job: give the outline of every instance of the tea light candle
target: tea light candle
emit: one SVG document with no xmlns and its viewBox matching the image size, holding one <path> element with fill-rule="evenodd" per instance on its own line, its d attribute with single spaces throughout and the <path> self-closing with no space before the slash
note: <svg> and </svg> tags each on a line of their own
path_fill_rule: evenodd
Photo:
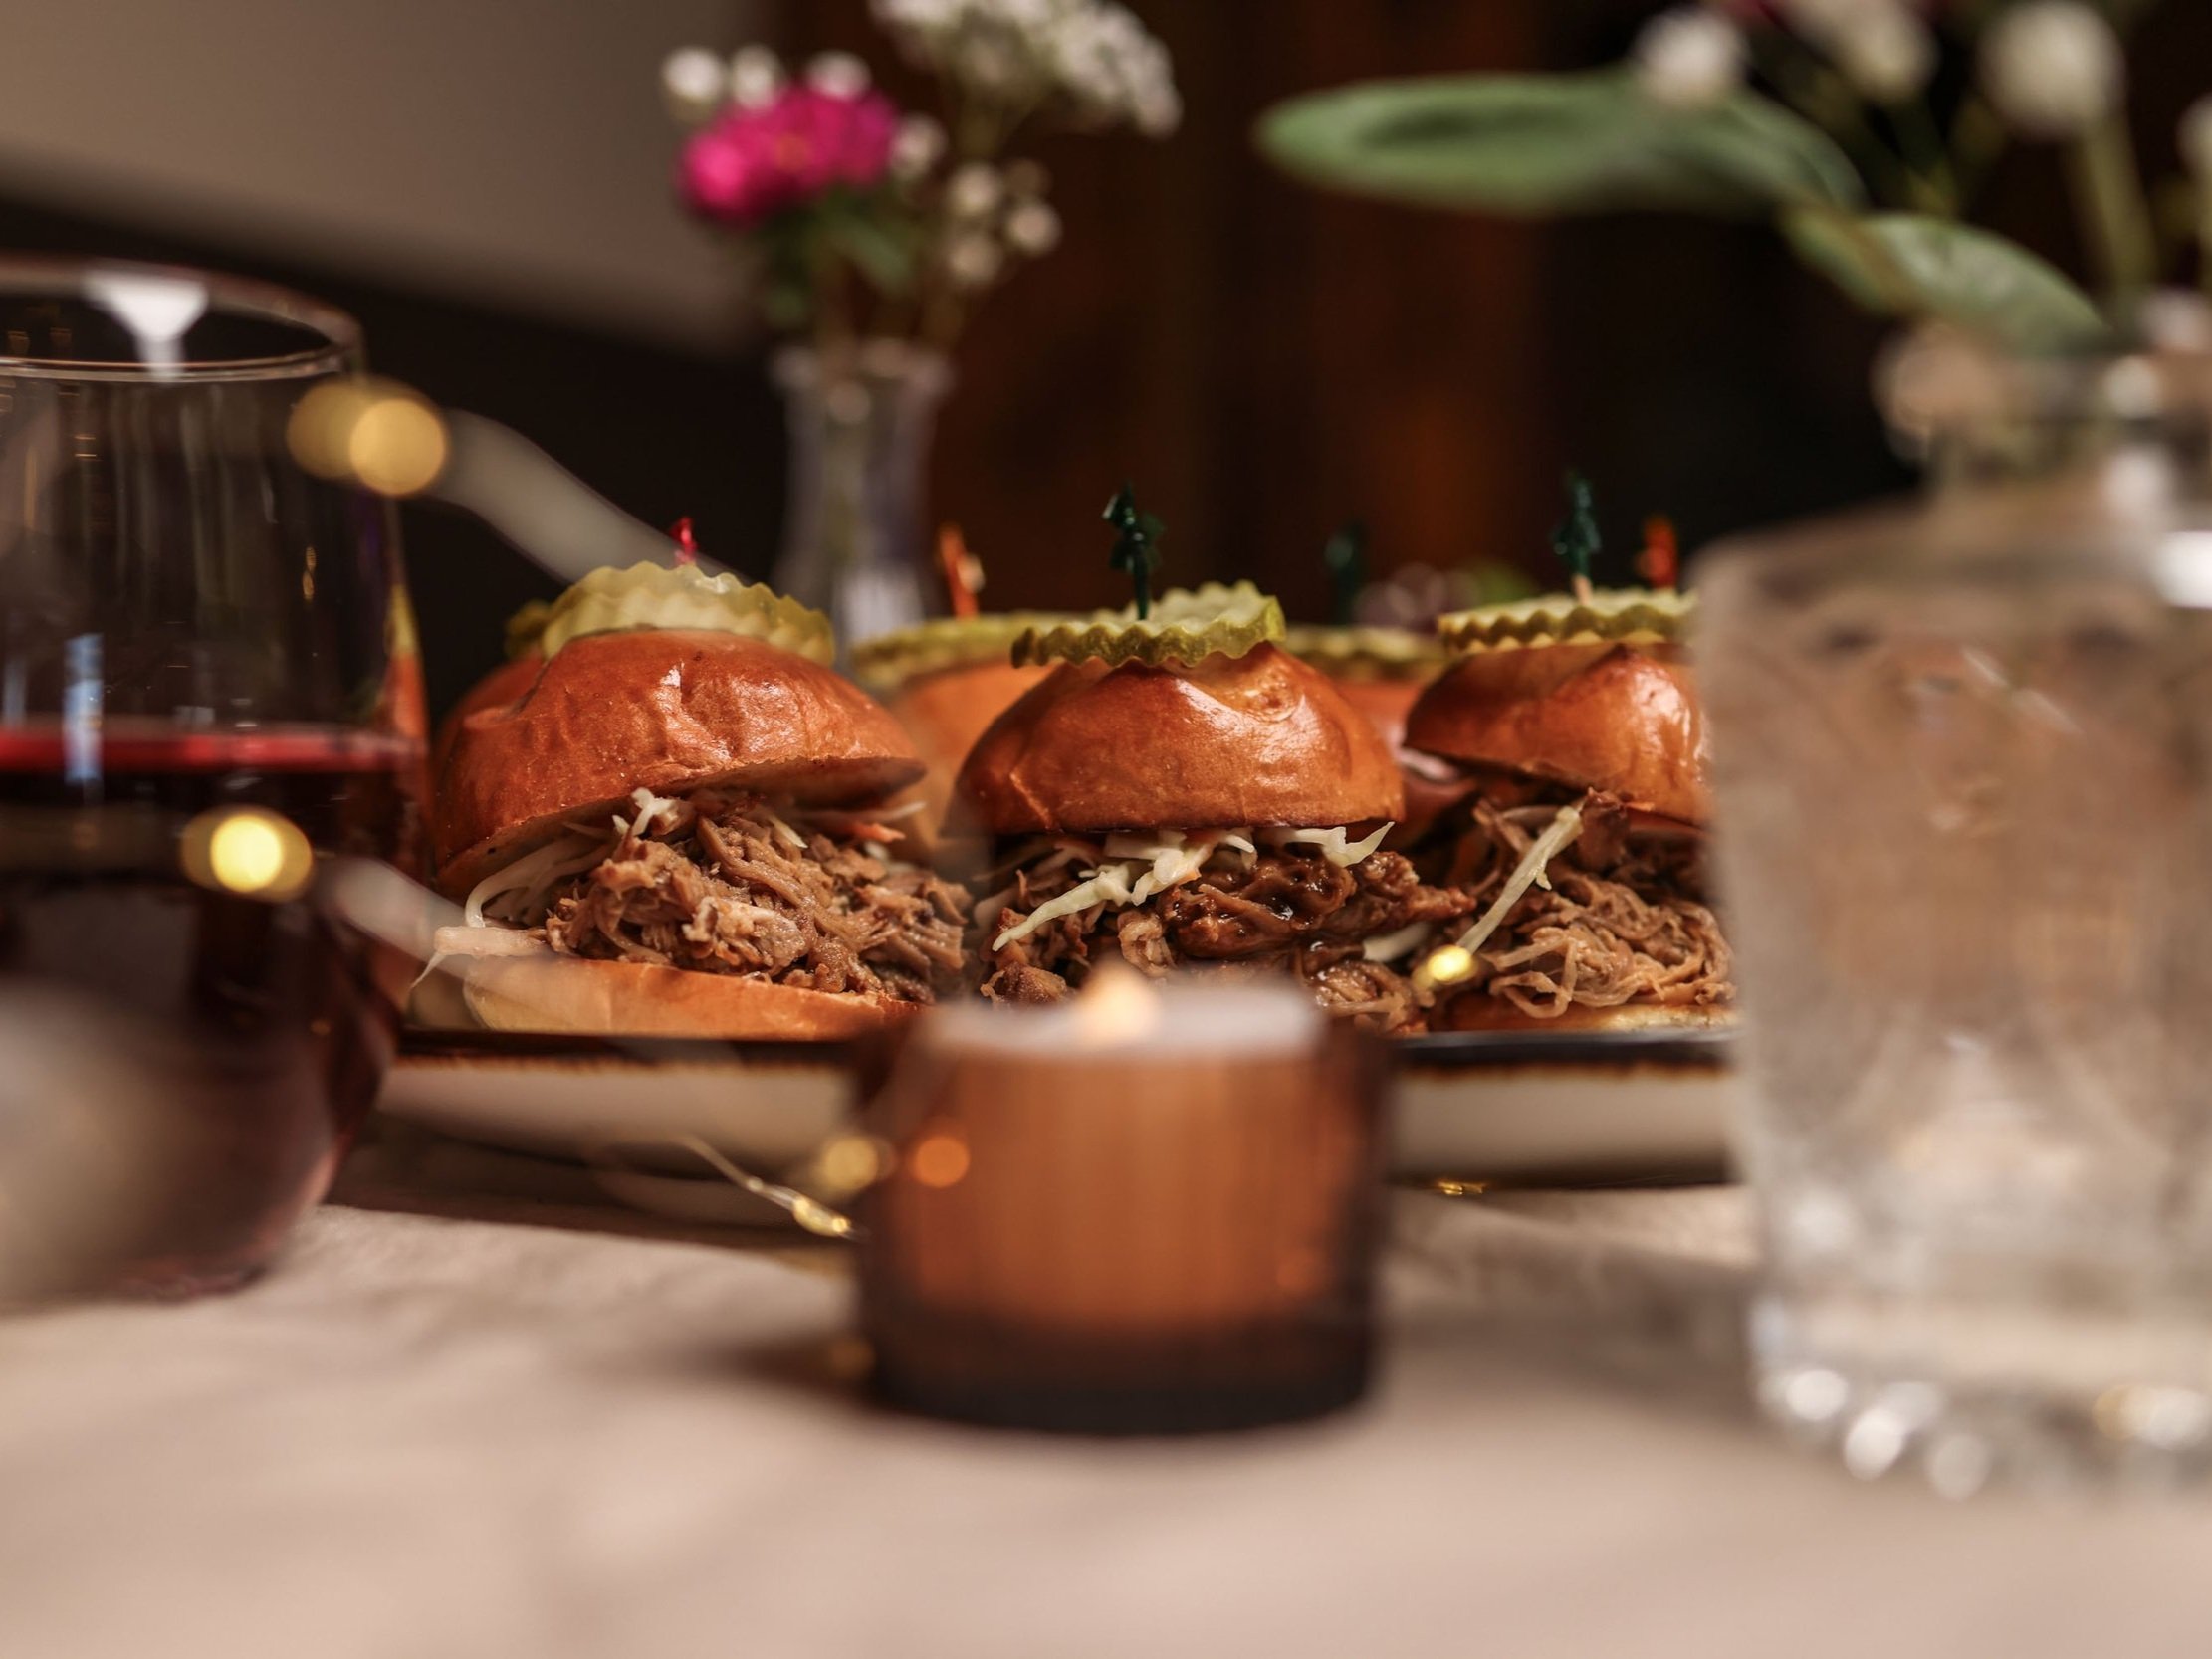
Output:
<svg viewBox="0 0 2212 1659">
<path fill-rule="evenodd" d="M 1131 971 L 1097 972 L 1081 997 L 1049 1010 L 949 1008 L 918 1029 L 869 1113 L 872 1131 L 893 1150 L 892 1172 L 867 1195 L 862 1322 L 876 1349 L 878 1389 L 890 1399 L 949 1416 L 1099 1431 L 1196 1429 L 1308 1415 L 1355 1399 L 1366 1381 L 1382 1071 L 1365 1039 L 1330 1022 L 1297 987 L 1259 982 L 1147 982 Z"/>
</svg>

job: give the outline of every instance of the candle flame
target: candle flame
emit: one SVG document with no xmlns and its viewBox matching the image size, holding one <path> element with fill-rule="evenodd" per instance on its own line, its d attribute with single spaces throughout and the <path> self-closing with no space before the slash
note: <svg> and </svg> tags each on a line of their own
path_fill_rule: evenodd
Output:
<svg viewBox="0 0 2212 1659">
<path fill-rule="evenodd" d="M 1160 993 L 1133 970 L 1109 965 L 1093 973 L 1075 1004 L 1075 1018 L 1080 1046 L 1095 1048 L 1115 1046 L 1136 1041 L 1156 1033 L 1164 1021 L 1165 1011 Z"/>
</svg>

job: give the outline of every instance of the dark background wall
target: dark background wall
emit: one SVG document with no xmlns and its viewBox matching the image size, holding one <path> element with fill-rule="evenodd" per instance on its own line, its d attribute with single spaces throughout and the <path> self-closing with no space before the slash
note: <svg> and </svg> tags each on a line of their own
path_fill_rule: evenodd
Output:
<svg viewBox="0 0 2212 1659">
<path fill-rule="evenodd" d="M 1249 123 L 1278 97 L 1371 74 L 1588 64 L 1619 53 L 1653 6 L 1632 0 L 1137 0 L 1174 52 L 1189 116 L 1170 142 L 1057 137 L 1042 146 L 1068 233 L 1060 250 L 994 297 L 965 347 L 933 461 L 933 513 L 960 521 L 991 566 L 995 603 L 1098 603 L 1114 595 L 1095 515 L 1125 475 L 1170 522 L 1170 579 L 1250 574 L 1277 587 L 1294 613 L 1318 614 L 1325 589 L 1316 550 L 1332 525 L 1356 512 L 1371 521 L 1380 563 L 1513 560 L 1541 573 L 1563 466 L 1579 466 L 1597 481 L 1610 542 L 1622 560 L 1646 512 L 1670 511 L 1688 543 L 1902 487 L 1907 477 L 1889 453 L 1865 392 L 1880 328 L 1792 266 L 1760 227 L 1628 218 L 1540 228 L 1403 211 L 1306 192 L 1252 155 Z M 78 200 L 16 167 L 0 175 L 0 247 L 181 259 L 264 275 L 324 294 L 360 315 L 378 368 L 523 429 L 619 503 L 654 522 L 692 515 L 712 550 L 755 573 L 772 558 L 783 492 L 780 416 L 755 344 L 738 331 L 653 334 L 608 306 L 506 303 L 493 288 L 414 279 L 347 249 Z M 478 526 L 432 508 L 409 508 L 405 525 L 437 704 L 497 658 L 500 620 L 547 583 Z M 2212 34 L 2212 9 L 2174 0 L 2145 38 L 2140 139 L 2162 166 Z M 842 44 L 889 65 L 860 0 L 783 0 L 749 8 L 787 51 Z M 2000 223 L 2066 255 L 2064 200 L 2048 158 L 2023 156 L 1995 178 L 1989 207 Z M 666 177 L 641 166 L 634 190 L 659 197 Z M 48 27 L 78 27 L 76 9 L 53 5 Z M 735 9 L 717 46 L 751 31 Z"/>
</svg>

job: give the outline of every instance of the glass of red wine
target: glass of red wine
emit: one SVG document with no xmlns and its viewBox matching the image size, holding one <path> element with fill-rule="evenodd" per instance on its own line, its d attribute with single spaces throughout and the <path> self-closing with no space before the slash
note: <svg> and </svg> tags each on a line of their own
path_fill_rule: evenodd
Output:
<svg viewBox="0 0 2212 1659">
<path fill-rule="evenodd" d="M 0 1001 L 38 1014 L 5 1023 L 137 1084 L 11 1094 L 0 1114 L 113 1114 L 82 1135 L 44 1140 L 105 1149 L 77 1163 L 86 1189 L 42 1209 L 100 1216 L 98 1287 L 178 1296 L 241 1284 L 266 1265 L 299 1215 L 319 1200 L 380 1082 L 393 1043 L 398 972 L 333 913 L 328 876 L 335 859 L 358 856 L 409 865 L 422 764 L 423 703 L 393 518 L 384 501 L 309 475 L 291 458 L 286 433 L 304 396 L 362 368 L 359 328 L 342 312 L 276 288 L 169 268 L 0 260 Z M 76 1076 L 64 1053 L 18 1075 Z"/>
</svg>

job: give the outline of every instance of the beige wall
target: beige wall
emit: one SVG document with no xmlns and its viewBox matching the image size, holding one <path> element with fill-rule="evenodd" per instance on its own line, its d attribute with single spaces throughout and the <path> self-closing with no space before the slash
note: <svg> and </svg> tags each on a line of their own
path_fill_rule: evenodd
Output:
<svg viewBox="0 0 2212 1659">
<path fill-rule="evenodd" d="M 672 209 L 667 182 L 676 139 L 658 102 L 657 65 L 674 45 L 741 43 L 762 0 L 0 0 L 0 193 L 95 216 L 123 218 L 412 287 L 507 304 L 648 337 L 697 342 L 727 332 L 731 282 L 717 251 Z"/>
</svg>

